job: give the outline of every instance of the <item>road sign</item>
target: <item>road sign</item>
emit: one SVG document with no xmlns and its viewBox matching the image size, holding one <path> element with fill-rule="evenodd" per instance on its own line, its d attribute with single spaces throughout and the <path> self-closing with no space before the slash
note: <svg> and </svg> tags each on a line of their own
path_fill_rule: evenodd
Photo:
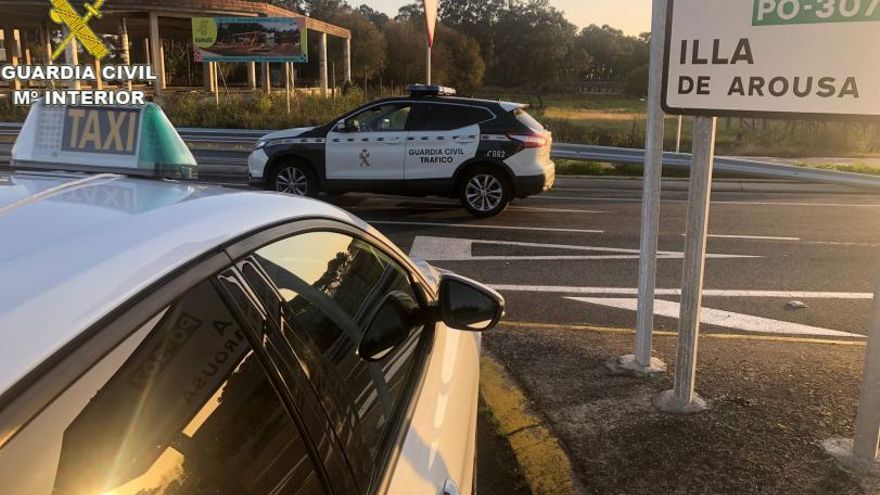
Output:
<svg viewBox="0 0 880 495">
<path fill-rule="evenodd" d="M 880 74 L 871 48 L 880 45 L 880 0 L 669 0 L 664 78 L 663 105 L 667 113 L 714 116 L 796 117 L 800 118 L 880 116 Z"/>
<path fill-rule="evenodd" d="M 304 17 L 267 17 L 263 18 L 251 17 L 201 17 L 192 19 L 192 29 L 197 61 L 204 62 L 285 62 L 308 63 L 307 32 Z"/>
</svg>

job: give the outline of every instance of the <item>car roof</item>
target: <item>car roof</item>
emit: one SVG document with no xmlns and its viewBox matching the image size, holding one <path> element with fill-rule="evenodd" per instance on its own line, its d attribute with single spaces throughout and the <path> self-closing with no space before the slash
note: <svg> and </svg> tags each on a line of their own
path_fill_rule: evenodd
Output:
<svg viewBox="0 0 880 495">
<path fill-rule="evenodd" d="M 513 102 L 474 98 L 470 98 L 459 96 L 420 96 L 405 96 L 394 98 L 386 98 L 370 102 L 366 105 L 374 105 L 378 103 L 401 101 L 411 101 L 449 103 L 496 108 L 500 107 L 505 111 L 509 112 L 519 108 L 527 108 L 527 104 Z"/>
<path fill-rule="evenodd" d="M 338 208 L 314 200 L 273 193 L 224 188 L 202 184 L 131 178 L 113 174 L 95 175 L 0 171 L 0 269 L 0 341 L 0 394 L 111 311 L 182 266 L 247 233 L 287 221 L 309 218 L 340 220 L 376 234 L 366 223 Z"/>
</svg>

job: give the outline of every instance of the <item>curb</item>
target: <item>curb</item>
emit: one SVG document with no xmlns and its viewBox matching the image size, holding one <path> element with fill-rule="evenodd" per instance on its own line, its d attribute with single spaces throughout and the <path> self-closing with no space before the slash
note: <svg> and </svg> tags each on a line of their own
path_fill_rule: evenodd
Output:
<svg viewBox="0 0 880 495">
<path fill-rule="evenodd" d="M 715 179 L 712 183 L 712 192 L 749 192 L 772 193 L 876 194 L 861 188 L 810 182 L 805 182 L 770 180 L 751 180 L 747 179 L 735 180 Z M 565 175 L 559 174 L 554 189 L 562 189 L 573 186 L 583 189 L 641 191 L 643 187 L 642 179 L 621 177 L 607 178 L 584 175 Z M 683 192 L 688 190 L 688 179 L 663 178 L 661 187 L 663 191 Z"/>
<path fill-rule="evenodd" d="M 523 476 L 534 495 L 566 495 L 578 493 L 576 481 L 569 458 L 562 449 L 559 441 L 550 430 L 543 419 L 532 409 L 526 396 L 501 363 L 484 351 L 480 361 L 481 377 L 480 392 L 488 408 L 498 425 L 498 434 L 507 439 L 516 458 Z"/>
</svg>

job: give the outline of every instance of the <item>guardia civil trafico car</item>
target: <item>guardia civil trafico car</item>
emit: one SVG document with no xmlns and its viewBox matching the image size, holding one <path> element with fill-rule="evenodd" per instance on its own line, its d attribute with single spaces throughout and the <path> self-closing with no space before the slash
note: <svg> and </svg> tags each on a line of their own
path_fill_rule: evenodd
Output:
<svg viewBox="0 0 880 495">
<path fill-rule="evenodd" d="M 229 189 L 187 181 L 198 174 L 193 157 L 157 106 L 108 108 L 47 106 L 35 104 L 13 149 L 13 170 L 0 172 L 0 380 L 0 493 L 11 495 L 138 495 L 274 495 L 471 494 L 475 483 L 476 427 L 480 332 L 494 326 L 503 314 L 503 298 L 486 286 L 410 259 L 375 229 L 345 211 L 316 200 L 275 193 Z"/>
<path fill-rule="evenodd" d="M 524 104 L 455 97 L 455 90 L 446 87 L 416 85 L 409 88 L 410 97 L 378 100 L 354 110 L 323 126 L 282 130 L 268 134 L 259 141 L 247 160 L 251 184 L 269 189 L 302 196 L 314 196 L 320 193 L 369 192 L 421 196 L 436 195 L 460 198 L 461 204 L 472 216 L 485 217 L 497 215 L 515 198 L 523 198 L 549 190 L 555 182 L 555 166 L 551 158 L 552 134 L 528 113 Z"/>
</svg>

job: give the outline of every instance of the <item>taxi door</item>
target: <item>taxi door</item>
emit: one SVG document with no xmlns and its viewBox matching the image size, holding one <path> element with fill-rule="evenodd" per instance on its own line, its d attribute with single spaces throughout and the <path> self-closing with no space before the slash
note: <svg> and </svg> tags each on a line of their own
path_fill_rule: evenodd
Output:
<svg viewBox="0 0 880 495">
<path fill-rule="evenodd" d="M 490 120 L 493 116 L 488 110 L 472 106 L 441 103 L 419 103 L 414 106 L 410 122 L 406 153 L 405 180 L 412 181 L 430 179 L 450 179 L 458 167 L 476 155 L 480 139 L 480 129 L 479 122 Z"/>
<path fill-rule="evenodd" d="M 348 118 L 329 133 L 326 142 L 326 175 L 328 180 L 383 181 L 402 181 L 404 177 L 404 168 L 406 148 L 406 129 L 412 105 L 407 102 L 393 102 L 373 106 Z"/>
</svg>

